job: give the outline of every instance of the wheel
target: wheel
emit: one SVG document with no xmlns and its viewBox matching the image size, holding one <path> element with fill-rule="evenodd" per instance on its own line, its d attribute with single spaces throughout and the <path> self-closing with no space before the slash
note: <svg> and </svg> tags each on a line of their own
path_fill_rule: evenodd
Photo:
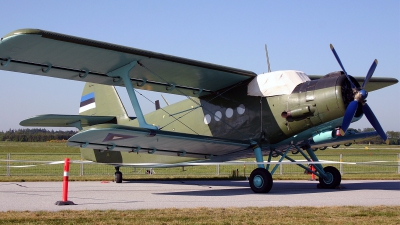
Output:
<svg viewBox="0 0 400 225">
<path fill-rule="evenodd" d="M 263 168 L 257 168 L 252 171 L 252 172 L 249 179 L 249 183 L 252 190 L 256 193 L 268 193 L 271 189 L 273 184 L 273 180 L 271 175 L 269 171 Z"/>
<path fill-rule="evenodd" d="M 333 145 L 332 148 L 337 148 L 341 145 Z"/>
<path fill-rule="evenodd" d="M 115 173 L 115 182 L 118 183 L 122 183 L 122 172 L 118 171 L 116 172 Z"/>
<path fill-rule="evenodd" d="M 319 181 L 321 188 L 329 189 L 333 189 L 340 185 L 341 181 L 341 175 L 338 169 L 334 167 L 330 166 L 328 166 L 324 168 L 324 171 L 327 176 L 327 178 L 323 178 L 321 177 L 320 176 Z"/>
<path fill-rule="evenodd" d="M 321 150 L 324 150 L 328 147 L 326 146 L 318 148 Z"/>
<path fill-rule="evenodd" d="M 348 147 L 352 145 L 352 143 L 346 143 L 348 144 L 344 144 L 344 146 Z"/>
<path fill-rule="evenodd" d="M 313 151 L 317 151 L 318 149 L 319 148 L 314 148 Z"/>
</svg>

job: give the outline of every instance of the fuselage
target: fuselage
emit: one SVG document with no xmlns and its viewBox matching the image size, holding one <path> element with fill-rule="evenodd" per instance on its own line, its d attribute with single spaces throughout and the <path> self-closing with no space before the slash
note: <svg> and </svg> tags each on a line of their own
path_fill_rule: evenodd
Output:
<svg viewBox="0 0 400 225">
<path fill-rule="evenodd" d="M 248 96 L 247 91 L 248 81 L 234 87 L 228 88 L 218 93 L 201 98 L 191 98 L 155 111 L 145 116 L 147 122 L 160 127 L 162 130 L 233 139 L 248 140 L 261 140 L 266 143 L 273 144 L 279 143 L 304 131 L 319 132 L 335 128 L 341 122 L 329 123 L 343 117 L 346 107 L 352 99 L 351 91 L 344 76 L 340 74 L 332 74 L 320 79 L 298 84 L 291 94 L 268 97 Z M 131 120 L 128 125 L 138 126 L 137 121 Z M 329 124 L 322 128 L 322 124 Z"/>
<path fill-rule="evenodd" d="M 144 116 L 148 124 L 158 126 L 161 130 L 237 140 L 251 140 L 259 142 L 264 150 L 277 146 L 284 148 L 290 144 L 301 142 L 321 133 L 334 131 L 340 125 L 347 106 L 352 100 L 352 91 L 346 78 L 340 72 L 329 74 L 321 79 L 308 81 L 297 85 L 291 94 L 265 97 L 255 96 L 248 96 L 247 91 L 249 80 L 233 87 L 228 88 L 217 93 L 200 98 L 189 97 L 182 101 L 157 110 Z M 198 160 L 194 158 L 154 155 L 141 155 L 115 151 L 104 152 L 96 150 L 81 150 L 84 158 L 98 162 L 115 163 L 138 163 L 143 162 L 166 163 L 175 163 Z M 128 119 L 123 116 L 117 118 L 117 123 L 121 125 L 134 126 L 139 126 L 138 121 Z M 251 153 L 242 157 L 251 157 Z"/>
</svg>

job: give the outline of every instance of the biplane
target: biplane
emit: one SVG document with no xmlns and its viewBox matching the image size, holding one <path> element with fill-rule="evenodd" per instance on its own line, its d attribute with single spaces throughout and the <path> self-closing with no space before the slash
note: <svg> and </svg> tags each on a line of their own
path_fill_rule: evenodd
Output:
<svg viewBox="0 0 400 225">
<path fill-rule="evenodd" d="M 115 177 L 117 184 L 122 182 L 121 166 L 128 165 L 144 167 L 165 166 L 177 166 L 189 162 L 225 162 L 254 156 L 258 167 L 251 172 L 248 183 L 255 193 L 268 193 L 274 184 L 272 176 L 278 165 L 273 168 L 270 164 L 273 157 L 279 157 L 279 162 L 285 159 L 318 176 L 320 188 L 336 188 L 341 182 L 341 173 L 333 166 L 323 167 L 315 153 L 316 149 L 323 149 L 327 146 L 349 145 L 355 141 L 378 136 L 387 141 L 386 134 L 366 101 L 368 93 L 398 83 L 396 78 L 371 77 L 379 61 L 375 60 L 365 77 L 350 76 L 346 71 L 334 47 L 330 47 L 342 70 L 324 75 L 307 75 L 303 72 L 293 70 L 268 72 L 263 74 L 134 48 L 37 29 L 21 29 L 12 32 L 1 38 L 0 49 L 1 70 L 86 82 L 80 101 L 79 114 L 75 115 L 46 114 L 33 117 L 20 122 L 21 126 L 62 127 L 75 127 L 80 131 L 68 140 L 67 145 L 80 147 L 83 158 L 96 162 L 112 164 L 116 168 Z M 137 99 L 137 90 L 144 90 L 181 95 L 187 97 L 183 101 L 163 107 L 144 115 Z M 136 116 L 129 117 L 114 86 L 125 87 Z M 372 132 L 359 132 L 349 129 L 351 123 L 359 120 L 363 115 L 367 118 L 376 131 Z M 309 162 L 313 162 L 316 170 L 312 171 L 301 162 L 295 160 L 289 155 L 299 153 Z"/>
</svg>

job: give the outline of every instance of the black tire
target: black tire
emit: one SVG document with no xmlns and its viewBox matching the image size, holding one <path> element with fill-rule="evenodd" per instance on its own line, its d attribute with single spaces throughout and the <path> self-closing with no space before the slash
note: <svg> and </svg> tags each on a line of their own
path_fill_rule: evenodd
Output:
<svg viewBox="0 0 400 225">
<path fill-rule="evenodd" d="M 333 145 L 332 148 L 337 148 L 341 145 Z"/>
<path fill-rule="evenodd" d="M 115 182 L 118 183 L 122 183 L 122 172 L 118 171 L 116 172 L 115 173 Z"/>
<path fill-rule="evenodd" d="M 330 189 L 334 189 L 340 185 L 341 181 L 341 175 L 338 169 L 334 167 L 330 166 L 328 166 L 324 168 L 324 171 L 327 176 L 327 178 L 324 178 L 320 177 L 319 180 L 320 186 L 321 188 Z"/>
<path fill-rule="evenodd" d="M 252 171 L 252 172 L 249 179 L 249 183 L 252 190 L 256 193 L 268 193 L 271 189 L 273 185 L 273 180 L 271 175 L 269 171 L 263 168 L 257 168 Z"/>
<path fill-rule="evenodd" d="M 344 146 L 348 147 L 352 145 L 352 143 L 346 143 L 348 144 L 344 144 Z"/>
<path fill-rule="evenodd" d="M 325 147 L 321 147 L 318 149 L 323 150 L 327 149 L 327 146 L 323 146 Z"/>
</svg>

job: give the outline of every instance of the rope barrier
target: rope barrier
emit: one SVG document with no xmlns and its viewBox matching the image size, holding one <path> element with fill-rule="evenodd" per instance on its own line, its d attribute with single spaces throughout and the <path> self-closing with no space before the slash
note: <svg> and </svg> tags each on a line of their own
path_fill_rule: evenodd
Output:
<svg viewBox="0 0 400 225">
<path fill-rule="evenodd" d="M 123 166 L 149 167 L 170 167 L 193 166 L 197 166 L 220 165 L 253 165 L 262 164 L 266 165 L 270 164 L 273 165 L 288 164 L 286 165 L 306 164 L 310 165 L 317 164 L 337 164 L 360 165 L 374 165 L 389 166 L 393 166 L 398 167 L 398 161 L 378 161 L 356 162 L 345 162 L 335 161 L 321 160 L 317 162 L 312 162 L 305 160 L 299 160 L 295 162 L 285 160 L 280 162 L 276 161 L 267 162 L 265 161 L 262 163 L 254 161 L 239 161 L 217 162 L 197 162 L 177 163 L 173 164 L 149 163 L 118 163 L 118 165 Z M 5 167 L 18 168 L 38 166 L 47 165 L 52 165 L 61 164 L 65 161 L 40 161 L 18 160 L 0 160 L 0 162 L 7 162 L 30 163 L 41 163 L 34 165 L 27 165 L 11 166 L 13 165 L 0 166 L 1 167 Z M 75 160 L 68 163 L 72 164 L 92 164 L 115 165 L 115 164 L 101 163 L 90 161 Z M 393 163 L 393 165 L 381 165 L 387 163 Z"/>
</svg>

